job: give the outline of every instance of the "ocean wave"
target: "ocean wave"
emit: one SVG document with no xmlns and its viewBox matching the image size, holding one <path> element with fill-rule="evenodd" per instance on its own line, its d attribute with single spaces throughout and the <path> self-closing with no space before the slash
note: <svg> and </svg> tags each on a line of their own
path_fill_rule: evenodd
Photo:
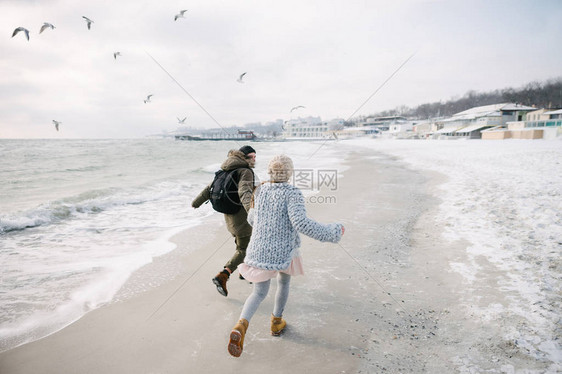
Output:
<svg viewBox="0 0 562 374">
<path fill-rule="evenodd" d="M 219 163 L 213 163 L 199 168 L 195 170 L 195 172 L 204 173 L 210 173 L 214 174 L 217 170 L 220 170 L 221 166 L 221 164 Z"/>
<path fill-rule="evenodd" d="M 100 170 L 104 169 L 102 165 L 88 165 L 86 166 L 72 168 L 68 168 L 64 169 L 64 172 L 87 172 Z"/>
<path fill-rule="evenodd" d="M 193 188 L 192 184 L 171 182 L 168 181 L 149 186 L 126 189 L 113 188 L 87 191 L 78 195 L 43 204 L 36 208 L 9 216 L 0 216 L 0 234 L 32 228 L 51 224 L 55 224 L 63 221 L 82 217 L 86 215 L 95 214 L 108 210 L 129 205 L 138 205 L 153 201 L 162 200 L 187 193 Z"/>
<path fill-rule="evenodd" d="M 4 233 L 12 231 L 22 230 L 27 228 L 36 227 L 45 224 L 51 221 L 47 217 L 35 216 L 22 216 L 18 217 L 0 218 L 0 233 Z"/>
</svg>

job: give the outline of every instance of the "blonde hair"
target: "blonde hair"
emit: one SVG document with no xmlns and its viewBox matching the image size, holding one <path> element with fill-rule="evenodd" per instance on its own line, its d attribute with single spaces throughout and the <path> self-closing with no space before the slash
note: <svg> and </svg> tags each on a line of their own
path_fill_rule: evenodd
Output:
<svg viewBox="0 0 562 374">
<path fill-rule="evenodd" d="M 293 173 L 294 166 L 292 160 L 287 155 L 281 154 L 273 157 L 268 166 L 268 174 L 270 174 L 272 182 L 288 182 Z"/>
</svg>

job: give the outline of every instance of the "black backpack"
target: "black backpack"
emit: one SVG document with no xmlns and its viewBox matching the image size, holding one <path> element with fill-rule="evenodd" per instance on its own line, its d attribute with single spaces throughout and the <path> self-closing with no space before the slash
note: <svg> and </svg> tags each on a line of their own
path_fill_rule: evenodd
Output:
<svg viewBox="0 0 562 374">
<path fill-rule="evenodd" d="M 215 176 L 210 189 L 210 200 L 214 210 L 221 213 L 228 214 L 234 214 L 238 212 L 242 206 L 238 193 L 239 173 L 237 173 L 238 169 L 228 171 L 220 170 L 215 173 Z"/>
</svg>

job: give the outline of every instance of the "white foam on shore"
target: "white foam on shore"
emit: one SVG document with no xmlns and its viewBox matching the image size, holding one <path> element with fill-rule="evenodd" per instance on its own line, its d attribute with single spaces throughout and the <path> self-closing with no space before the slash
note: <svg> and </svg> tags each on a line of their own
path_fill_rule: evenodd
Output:
<svg viewBox="0 0 562 374">
<path fill-rule="evenodd" d="M 178 233 L 201 224 L 208 213 L 203 213 L 201 219 L 193 219 L 183 225 L 168 230 L 156 239 L 142 243 L 143 251 L 139 253 L 130 253 L 120 256 L 116 256 L 109 259 L 100 258 L 97 263 L 90 261 L 82 265 L 84 271 L 89 270 L 96 274 L 87 282 L 71 292 L 67 300 L 51 310 L 41 310 L 24 319 L 18 320 L 14 323 L 4 323 L 0 329 L 0 351 L 16 347 L 49 335 L 56 332 L 80 319 L 86 313 L 112 301 L 117 293 L 135 271 L 152 262 L 155 257 L 161 256 L 174 250 L 177 246 L 170 239 Z M 73 263 L 72 267 L 73 271 L 78 271 L 81 264 Z"/>
</svg>

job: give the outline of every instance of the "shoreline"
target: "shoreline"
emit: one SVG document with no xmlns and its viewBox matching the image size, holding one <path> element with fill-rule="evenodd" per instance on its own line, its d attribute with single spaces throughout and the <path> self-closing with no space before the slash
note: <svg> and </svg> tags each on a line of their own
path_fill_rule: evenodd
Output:
<svg viewBox="0 0 562 374">
<path fill-rule="evenodd" d="M 169 266 L 164 266 L 160 259 L 167 258 L 168 252 L 172 251 L 172 257 L 177 256 L 178 250 L 170 249 L 179 247 L 170 240 L 179 227 L 180 231 L 188 230 L 190 226 L 205 225 L 200 222 L 218 222 L 222 224 L 222 216 L 215 213 L 208 204 L 205 209 L 200 209 L 193 215 L 192 220 L 186 222 L 181 227 L 177 225 L 167 229 L 157 236 L 150 235 L 139 241 L 139 246 L 143 247 L 135 264 L 130 261 L 124 261 L 123 266 L 107 264 L 102 270 L 112 272 L 109 276 L 91 277 L 85 287 L 78 286 L 71 291 L 71 297 L 62 296 L 55 309 L 43 308 L 52 312 L 32 312 L 26 319 L 14 321 L 11 325 L 1 329 L 0 353 L 8 350 L 48 336 L 75 322 L 91 311 L 118 300 L 123 300 L 149 288 L 157 286 L 177 276 L 182 270 L 174 260 L 170 260 Z M 211 172 L 219 168 L 221 164 L 208 164 L 201 168 L 202 175 L 212 176 Z M 330 163 L 332 159 L 323 156 L 309 162 L 310 167 Z M 188 202 L 182 201 L 180 215 L 186 214 L 183 210 L 193 211 Z M 302 161 L 303 156 L 308 150 L 301 148 L 294 154 L 297 160 Z M 103 243 L 110 243 L 108 247 L 113 247 L 117 242 L 110 239 Z M 91 259 L 81 257 L 78 262 L 86 263 Z M 263 152 L 271 154 L 275 150 L 269 149 Z M 145 269 L 155 269 L 153 274 Z M 61 243 L 72 243 L 72 239 Z M 137 285 L 130 280 L 137 279 Z M 74 270 L 70 265 L 69 272 Z M 144 275 L 140 276 L 134 275 L 139 273 Z M 134 256 L 135 251 L 129 252 Z"/>
<path fill-rule="evenodd" d="M 141 278 L 153 270 L 176 266 L 182 270 L 178 276 L 142 294 L 106 305 L 87 314 L 77 322 L 43 339 L 0 353 L 0 372 L 5 373 L 58 373 L 71 372 L 92 373 L 153 372 L 182 373 L 188 371 L 204 373 L 227 369 L 251 373 L 316 371 L 320 367 L 343 373 L 372 372 L 418 372 L 439 373 L 475 371 L 509 372 L 510 368 L 543 371 L 548 368 L 545 363 L 536 362 L 509 345 L 494 324 L 476 319 L 466 311 L 466 286 L 461 275 L 451 270 L 450 263 L 466 261 L 467 242 L 444 242 L 434 218 L 440 205 L 434 187 L 444 182 L 444 175 L 411 169 L 395 157 L 369 149 L 349 153 L 343 165 L 348 168 L 335 191 L 321 191 L 320 195 L 333 194 L 337 204 L 308 204 L 308 215 L 322 223 L 343 222 L 347 231 L 339 244 L 320 243 L 303 236 L 301 248 L 306 276 L 292 279 L 291 294 L 284 316 L 289 324 L 282 338 L 271 337 L 268 332 L 275 283 L 250 324 L 242 356 L 235 360 L 225 351 L 228 335 L 252 286 L 234 275 L 228 283 L 229 297 L 220 296 L 210 281 L 233 252 L 233 238 L 226 232 L 221 216 L 215 214 L 208 225 L 181 232 L 172 238 L 178 248 L 147 265 L 154 268 L 133 275 Z M 492 300 L 497 299 L 492 283 L 482 296 Z"/>
<path fill-rule="evenodd" d="M 361 261 L 357 248 L 361 243 L 356 236 L 362 229 L 354 224 L 354 216 L 371 193 L 367 190 L 356 194 L 355 183 L 364 176 L 362 166 L 371 167 L 378 160 L 361 160 L 361 156 L 354 154 L 343 164 L 350 166 L 336 191 L 330 191 L 337 199 L 337 205 L 310 204 L 307 208 L 310 216 L 321 222 L 342 222 L 348 229 L 340 245 L 318 243 L 302 235 L 302 250 L 306 276 L 293 279 L 290 298 L 285 315 L 289 325 L 287 333 L 280 339 L 268 335 L 268 325 L 272 304 L 272 291 L 252 320 L 246 339 L 244 355 L 239 359 L 233 359 L 226 351 L 227 337 L 252 286 L 234 275 L 229 282 L 229 298 L 219 296 L 210 280 L 232 254 L 233 240 L 222 225 L 208 225 L 209 233 L 202 234 L 205 238 L 191 238 L 188 230 L 172 238 L 179 247 L 164 257 L 190 252 L 173 259 L 185 266 L 185 271 L 175 279 L 147 292 L 123 301 L 112 303 L 90 312 L 77 322 L 50 336 L 0 354 L 0 369 L 8 373 L 31 373 L 40 368 L 43 373 L 78 372 L 184 372 L 186 368 L 200 372 L 208 372 L 225 367 L 250 368 L 250 372 L 291 367 L 296 370 L 313 370 L 320 365 L 328 365 L 338 372 L 356 372 L 369 351 L 369 337 L 374 317 L 371 311 L 381 307 L 380 290 L 370 290 L 374 285 L 366 272 L 350 256 Z M 400 211 L 388 206 L 387 213 L 371 224 L 376 227 L 386 217 L 390 226 Z M 285 353 L 295 357 L 295 361 L 285 362 Z M 166 257 L 148 266 L 159 266 L 158 262 L 166 263 Z M 394 196 L 393 188 L 380 192 Z M 376 186 L 378 182 L 375 177 L 369 184 Z M 395 204 L 403 198 L 396 196 Z M 363 213 L 369 216 L 371 212 L 367 210 Z M 358 283 L 363 291 L 357 289 Z"/>
<path fill-rule="evenodd" d="M 189 255 L 189 249 L 178 250 L 180 246 L 175 238 L 198 230 L 198 228 L 216 224 L 216 217 L 212 217 L 204 216 L 199 223 L 191 224 L 184 228 L 180 229 L 170 229 L 169 233 L 150 241 L 148 245 L 154 246 L 167 247 L 163 254 L 152 258 L 151 262 L 146 263 L 133 271 L 121 285 L 113 295 L 111 300 L 96 304 L 96 306 L 88 310 L 84 310 L 82 314 L 63 323 L 59 323 L 55 329 L 50 326 L 43 324 L 38 324 L 35 329 L 10 339 L 15 345 L 8 348 L 0 350 L 0 354 L 19 347 L 48 337 L 62 330 L 76 322 L 88 314 L 96 310 L 118 302 L 122 302 L 148 291 L 172 280 L 183 272 L 177 260 L 185 257 Z M 8 340 L 2 343 L 9 347 Z"/>
</svg>

